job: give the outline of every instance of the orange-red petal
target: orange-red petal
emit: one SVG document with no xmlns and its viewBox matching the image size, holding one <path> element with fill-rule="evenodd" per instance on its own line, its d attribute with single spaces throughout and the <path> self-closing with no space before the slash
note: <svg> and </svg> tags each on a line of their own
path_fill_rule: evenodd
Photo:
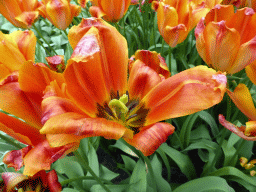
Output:
<svg viewBox="0 0 256 192">
<path fill-rule="evenodd" d="M 246 86 L 245 84 L 239 84 L 232 93 L 228 88 L 227 91 L 227 92 L 229 96 L 235 104 L 246 116 L 252 120 L 256 121 L 256 109 L 254 105 L 253 100 L 251 96 L 250 92 Z"/>
<path fill-rule="evenodd" d="M 177 74 L 165 80 L 160 83 L 147 94 L 142 100 L 145 104 L 145 108 L 150 110 L 147 116 L 146 124 L 144 125 L 149 125 L 156 122 L 166 119 L 178 117 L 194 113 L 208 108 L 220 102 L 222 99 L 226 89 L 226 76 L 211 69 L 204 66 L 199 66 L 184 71 Z"/>
<path fill-rule="evenodd" d="M 40 129 L 41 134 L 72 134 L 78 136 L 84 136 L 89 137 L 98 136 L 102 136 L 108 139 L 115 139 L 117 140 L 122 137 L 127 137 L 132 138 L 133 133 L 134 132 L 129 129 L 118 123 L 101 118 L 85 118 L 85 116 L 80 114 L 69 112 L 50 118 L 47 122 L 46 122 L 41 130 Z"/>
<path fill-rule="evenodd" d="M 46 139 L 45 141 L 40 143 L 30 150 L 24 158 L 24 164 L 25 166 L 23 174 L 28 175 L 33 175 L 39 171 L 44 170 L 49 170 L 52 163 L 71 152 L 71 151 L 75 151 L 79 146 L 79 144 L 77 143 L 73 143 L 61 147 L 51 148 L 48 143 Z"/>
<path fill-rule="evenodd" d="M 166 141 L 169 135 L 170 135 L 174 132 L 175 128 L 170 124 L 166 123 L 158 123 L 145 127 L 143 127 L 141 131 L 138 133 L 134 135 L 133 139 L 125 139 L 127 142 L 128 143 L 133 146 L 139 150 L 146 156 L 148 156 L 152 154 L 158 149 L 160 145 Z"/>
</svg>

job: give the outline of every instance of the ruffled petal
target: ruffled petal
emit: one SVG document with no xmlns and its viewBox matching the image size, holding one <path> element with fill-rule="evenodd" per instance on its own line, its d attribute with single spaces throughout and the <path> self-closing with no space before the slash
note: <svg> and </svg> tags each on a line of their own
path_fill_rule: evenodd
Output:
<svg viewBox="0 0 256 192">
<path fill-rule="evenodd" d="M 240 84 L 235 88 L 234 92 L 231 92 L 231 91 L 227 89 L 227 92 L 229 96 L 235 104 L 246 116 L 252 120 L 256 120 L 256 109 L 254 105 L 253 100 L 251 96 L 250 92 L 246 86 L 247 85 L 241 84 Z"/>
<path fill-rule="evenodd" d="M 27 154 L 24 158 L 24 164 L 25 166 L 23 174 L 28 175 L 33 175 L 39 171 L 44 170 L 49 170 L 52 163 L 71 152 L 71 151 L 75 151 L 79 146 L 79 143 L 71 143 L 71 144 L 60 147 L 52 148 L 50 147 L 48 142 L 45 140 L 46 141 L 42 142 L 37 145 L 31 150 Z"/>
<path fill-rule="evenodd" d="M 145 125 L 149 125 L 162 120 L 172 118 L 178 117 L 194 113 L 208 108 L 220 102 L 222 99 L 226 89 L 226 84 L 227 80 L 225 75 L 219 73 L 212 69 L 208 68 L 205 66 L 199 66 L 184 71 L 177 74 L 165 80 L 160 83 L 154 88 L 143 98 L 142 103 L 145 103 L 145 108 L 150 110 L 147 116 Z"/>
<path fill-rule="evenodd" d="M 8 167 L 12 167 L 16 170 L 15 171 L 21 170 L 20 169 L 24 164 L 23 160 L 25 156 L 32 148 L 32 146 L 28 146 L 24 148 L 19 150 L 14 150 L 9 152 L 4 156 L 3 161 L 7 166 Z"/>
<path fill-rule="evenodd" d="M 101 118 L 85 118 L 83 115 L 69 112 L 70 113 L 65 113 L 51 118 L 45 123 L 43 127 L 40 131 L 41 134 L 70 134 L 78 136 L 84 136 L 89 137 L 98 136 L 102 136 L 108 139 L 114 139 L 118 140 L 119 138 L 124 137 L 132 138 L 133 133 L 134 132 L 129 129 L 118 123 Z"/>
<path fill-rule="evenodd" d="M 138 133 L 134 135 L 133 139 L 125 139 L 127 142 L 128 143 L 133 146 L 139 150 L 146 156 L 148 156 L 152 154 L 158 149 L 160 145 L 166 141 L 169 135 L 170 135 L 174 132 L 175 128 L 170 124 L 166 123 L 157 123 L 147 127 L 143 127 L 142 130 Z"/>
<path fill-rule="evenodd" d="M 244 126 L 238 127 L 231 123 L 227 121 L 223 115 L 219 115 L 219 120 L 220 124 L 226 128 L 240 137 L 246 140 L 252 141 L 256 141 L 256 129 L 255 131 L 256 126 L 256 122 L 248 122 L 246 123 L 246 127 Z M 254 128 L 248 131 L 246 136 L 245 131 L 247 128 L 247 124 L 252 127 Z M 252 125 L 253 123 L 253 127 Z"/>
</svg>

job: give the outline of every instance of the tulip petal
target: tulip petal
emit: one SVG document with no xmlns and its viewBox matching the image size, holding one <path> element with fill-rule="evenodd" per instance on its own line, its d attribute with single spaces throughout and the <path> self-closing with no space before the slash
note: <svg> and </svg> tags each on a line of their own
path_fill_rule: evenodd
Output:
<svg viewBox="0 0 256 192">
<path fill-rule="evenodd" d="M 90 137 L 86 135 L 82 136 L 80 136 L 68 134 L 47 134 L 46 136 L 47 140 L 49 143 L 51 147 L 58 147 L 66 145 L 72 143 L 78 142 L 79 143 L 83 138 Z"/>
<path fill-rule="evenodd" d="M 206 26 L 209 22 L 215 21 L 213 22 L 219 22 L 223 20 L 227 20 L 226 21 L 231 19 L 234 14 L 234 7 L 231 5 L 216 5 L 213 9 L 212 8 L 206 16 L 205 18 L 205 22 Z"/>
<path fill-rule="evenodd" d="M 40 131 L 41 134 L 72 134 L 78 136 L 84 136 L 89 137 L 98 136 L 102 136 L 108 139 L 115 139 L 117 140 L 122 137 L 127 137 L 132 138 L 133 132 L 132 130 L 128 129 L 122 125 L 113 121 L 109 121 L 105 119 L 99 118 L 85 118 L 83 115 L 69 112 L 70 113 L 65 113 L 51 118 L 45 123 L 43 127 Z"/>
<path fill-rule="evenodd" d="M 238 32 L 234 29 L 227 28 L 225 24 L 225 21 L 222 21 L 218 23 L 209 23 L 206 27 L 203 33 L 204 34 L 205 46 L 207 50 L 206 51 L 206 58 L 203 58 L 207 64 L 209 64 L 215 68 L 217 70 L 219 70 L 225 72 L 225 71 L 229 72 L 229 70 L 236 58 L 240 45 L 240 36 Z M 200 50 L 198 50 L 199 54 L 200 56 Z"/>
<path fill-rule="evenodd" d="M 24 148 L 19 150 L 14 150 L 9 152 L 4 156 L 3 161 L 7 166 L 8 167 L 12 167 L 16 170 L 15 171 L 21 170 L 20 169 L 24 164 L 23 165 L 23 160 L 25 156 L 32 148 L 32 146 L 28 146 Z"/>
<path fill-rule="evenodd" d="M 175 128 L 170 124 L 166 123 L 157 123 L 147 127 L 143 127 L 142 130 L 138 133 L 134 135 L 133 139 L 125 139 L 127 142 L 128 143 L 133 146 L 139 150 L 146 156 L 148 156 L 152 154 L 158 149 L 160 145 L 166 141 L 169 135 L 170 135 L 174 132 Z"/>
<path fill-rule="evenodd" d="M 64 83 L 64 79 L 63 75 L 54 71 L 53 71 L 46 67 L 35 64 L 34 65 L 32 61 L 27 61 L 22 67 L 19 71 L 19 82 L 20 86 L 23 91 L 31 93 L 35 93 L 41 96 L 42 97 L 43 96 L 43 92 L 45 89 L 47 85 L 49 85 L 51 81 L 56 80 L 56 81 L 61 88 L 62 83 Z"/>
<path fill-rule="evenodd" d="M 8 172 L 4 172 L 3 174 L 2 172 L 2 177 L 4 181 L 6 187 L 6 191 L 9 192 L 13 191 L 14 187 L 18 184 L 27 179 L 29 178 L 27 176 L 20 173 Z"/>
<path fill-rule="evenodd" d="M 1 70 L 0 77 L 0 85 L 1 83 L 4 79 L 7 79 L 5 78 L 11 74 L 11 72 L 5 65 L 0 63 L 0 72 Z"/>
<path fill-rule="evenodd" d="M 41 116 L 40 111 L 40 106 L 38 102 L 35 102 L 31 100 L 29 95 L 24 93 L 20 88 L 19 83 L 14 81 L 15 82 L 7 82 L 2 85 L 0 85 L 0 100 L 1 100 L 0 104 L 0 108 L 4 111 L 14 115 L 24 120 L 29 124 L 38 128 L 42 127 L 41 126 L 40 117 Z"/>
<path fill-rule="evenodd" d="M 19 15 L 15 17 L 16 22 L 17 22 L 19 27 L 24 28 L 31 28 L 34 22 L 38 19 L 39 15 L 39 12 L 37 11 L 33 11 L 29 12 L 24 12 Z"/>
<path fill-rule="evenodd" d="M 29 125 L 18 119 L 10 116 L 3 113 L 0 113 L 0 130 L 6 133 L 12 137 L 25 144 L 30 145 L 35 145 L 45 139 L 45 137 L 44 136 L 40 134 L 38 129 Z"/>
<path fill-rule="evenodd" d="M 40 143 L 37 145 L 31 150 L 29 152 L 24 158 L 24 164 L 25 166 L 23 174 L 28 175 L 33 175 L 39 171 L 44 170 L 49 170 L 52 163 L 64 156 L 72 151 L 74 151 L 79 147 L 79 143 L 71 143 L 71 144 L 60 147 L 52 148 L 50 147 L 48 142 L 45 140 L 46 141 Z"/>
<path fill-rule="evenodd" d="M 227 92 L 229 96 L 235 104 L 246 116 L 252 120 L 256 120 L 256 109 L 253 103 L 253 100 L 251 96 L 250 92 L 246 86 L 247 85 L 241 84 L 240 84 L 235 88 L 234 92 L 231 92 L 231 91 L 227 89 Z"/>
<path fill-rule="evenodd" d="M 128 51 L 126 39 L 112 26 L 108 24 L 102 20 L 93 18 L 83 19 L 80 25 L 72 27 L 69 33 L 69 40 L 72 47 L 78 43 L 85 33 L 93 26 L 98 29 L 100 38 L 100 44 L 99 42 L 100 50 L 100 54 L 102 59 L 101 63 L 104 77 L 105 78 L 105 82 L 108 92 L 115 92 L 115 94 L 118 90 L 120 95 L 125 94 L 127 87 L 127 77 Z"/>
<path fill-rule="evenodd" d="M 226 128 L 240 137 L 246 140 L 252 141 L 256 141 L 255 133 L 255 129 L 253 132 L 254 132 L 253 136 L 246 136 L 243 131 L 247 129 L 247 125 L 246 128 L 244 126 L 238 127 L 231 123 L 227 121 L 226 120 L 224 116 L 223 115 L 219 115 L 219 121 L 221 125 L 222 125 Z M 255 124 L 256 122 L 253 122 L 255 128 Z"/>
<path fill-rule="evenodd" d="M 238 72 L 254 62 L 256 62 L 256 35 L 254 38 L 247 42 L 241 45 L 237 54 L 237 57 L 233 65 L 229 70 L 228 72 L 231 74 L 237 73 Z"/>
<path fill-rule="evenodd" d="M 215 70 L 207 68 L 206 66 L 199 66 L 184 71 L 177 74 L 165 80 L 160 83 L 154 88 L 143 98 L 142 103 L 145 103 L 145 108 L 150 110 L 148 114 L 147 119 L 145 126 L 149 125 L 162 120 L 178 117 L 194 113 L 208 108 L 213 106 L 221 101 L 225 92 L 225 87 L 227 81 L 225 75 L 216 72 Z"/>
<path fill-rule="evenodd" d="M 136 60 L 131 70 L 128 83 L 128 88 L 129 96 L 131 99 L 135 99 L 142 98 L 154 87 L 159 83 L 161 82 L 161 77 L 151 68 L 147 66 L 140 60 Z"/>
<path fill-rule="evenodd" d="M 252 63 L 245 68 L 246 73 L 250 80 L 255 84 L 256 84 L 256 75 L 255 77 L 256 71 L 256 61 Z"/>
<path fill-rule="evenodd" d="M 50 191 L 53 192 L 60 192 L 62 191 L 62 187 L 60 183 L 58 181 L 58 176 L 55 170 L 51 170 L 51 171 L 47 173 L 47 186 L 48 186 Z"/>
</svg>

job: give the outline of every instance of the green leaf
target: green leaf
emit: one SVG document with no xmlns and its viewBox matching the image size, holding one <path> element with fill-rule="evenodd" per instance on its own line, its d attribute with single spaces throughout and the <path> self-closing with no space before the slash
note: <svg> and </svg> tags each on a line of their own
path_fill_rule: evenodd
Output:
<svg viewBox="0 0 256 192">
<path fill-rule="evenodd" d="M 227 183 L 225 179 L 218 177 L 210 176 L 206 176 L 208 177 L 198 178 L 200 179 L 195 179 L 184 184 L 174 190 L 173 192 L 214 192 L 235 192 L 233 188 L 230 187 Z"/>
<path fill-rule="evenodd" d="M 132 175 L 130 179 L 130 183 L 128 184 L 134 184 L 130 186 L 128 191 L 133 191 L 146 192 L 147 188 L 146 170 L 145 163 L 140 159 L 139 159 L 133 171 Z"/>
<path fill-rule="evenodd" d="M 199 117 L 203 120 L 210 126 L 213 136 L 215 137 L 219 134 L 219 130 L 217 125 L 213 117 L 208 112 L 204 111 L 200 111 L 199 113 Z"/>
<path fill-rule="evenodd" d="M 127 155 L 121 155 L 122 158 L 124 162 L 125 168 L 129 171 L 133 171 L 134 167 L 136 166 L 136 162 L 131 158 L 126 156 Z"/>
<path fill-rule="evenodd" d="M 79 191 L 74 189 L 68 188 L 66 188 L 61 191 L 63 192 L 79 192 Z"/>
<path fill-rule="evenodd" d="M 188 156 L 178 151 L 177 150 L 170 147 L 165 143 L 164 143 L 160 146 L 160 148 L 178 165 L 178 166 L 182 172 L 182 173 L 186 175 L 189 180 L 190 180 L 196 177 L 196 174 L 195 169 L 193 164 Z"/>
<path fill-rule="evenodd" d="M 252 187 L 256 188 L 256 178 L 254 177 L 249 176 L 245 174 L 241 171 L 234 167 L 224 167 L 220 169 L 219 169 L 216 171 L 209 174 L 209 175 L 216 176 L 227 176 L 225 177 L 229 180 L 232 180 L 237 182 L 241 184 L 245 187 Z M 232 176 L 234 177 L 231 177 Z"/>
<path fill-rule="evenodd" d="M 117 173 L 115 173 L 110 170 L 109 169 L 102 165 L 100 165 L 100 178 L 108 180 L 111 180 L 117 177 L 118 176 L 120 175 Z"/>
<path fill-rule="evenodd" d="M 104 185 L 112 192 L 122 192 L 126 190 L 129 186 L 130 185 Z M 101 187 L 103 186 L 101 186 L 97 184 L 98 185 L 93 185 L 91 189 L 89 190 L 92 192 L 105 192 L 105 190 Z"/>
</svg>

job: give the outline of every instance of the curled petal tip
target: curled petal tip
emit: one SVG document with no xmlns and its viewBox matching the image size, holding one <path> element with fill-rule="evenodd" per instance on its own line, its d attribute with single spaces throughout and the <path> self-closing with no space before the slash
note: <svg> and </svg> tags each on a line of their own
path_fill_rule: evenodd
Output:
<svg viewBox="0 0 256 192">
<path fill-rule="evenodd" d="M 227 82 L 227 79 L 225 75 L 223 74 L 216 74 L 218 75 L 213 75 L 212 78 L 213 79 L 222 84 L 225 84 L 226 86 Z"/>
</svg>

